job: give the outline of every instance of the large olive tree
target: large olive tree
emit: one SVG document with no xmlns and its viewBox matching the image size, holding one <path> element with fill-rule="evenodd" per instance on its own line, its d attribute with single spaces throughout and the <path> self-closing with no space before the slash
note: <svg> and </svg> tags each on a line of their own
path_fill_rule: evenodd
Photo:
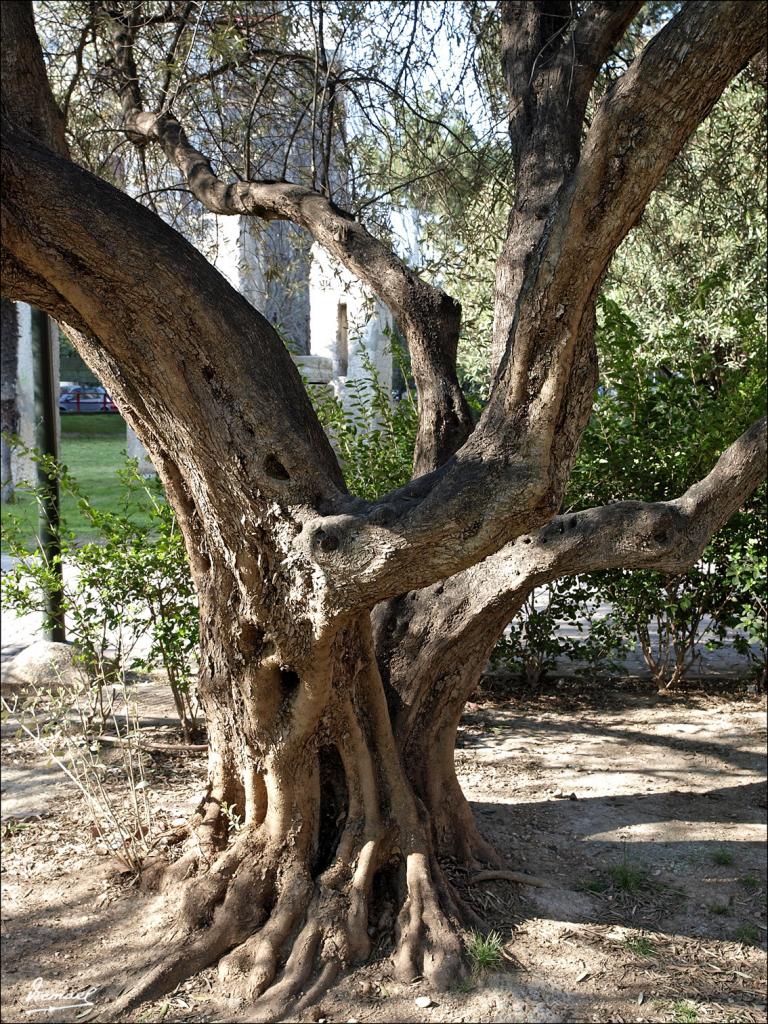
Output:
<svg viewBox="0 0 768 1024">
<path fill-rule="evenodd" d="M 475 424 L 455 373 L 460 310 L 456 302 L 420 277 L 326 193 L 288 182 L 221 178 L 167 104 L 147 110 L 133 47 L 142 4 L 89 5 L 110 44 L 126 137 L 144 151 L 158 146 L 207 210 L 299 224 L 391 308 L 409 347 L 420 418 L 412 482 L 370 503 L 350 495 L 291 358 L 275 331 L 190 244 L 155 214 L 70 159 L 63 116 L 52 98 L 29 3 L 3 3 L 3 296 L 38 305 L 62 324 L 152 455 L 184 534 L 201 610 L 200 690 L 209 736 L 209 784 L 181 859 L 153 869 L 177 914 L 177 927 L 148 973 L 115 1005 L 115 1013 L 172 988 L 185 977 L 217 961 L 233 996 L 259 1002 L 262 1015 L 310 1002 L 345 967 L 370 953 L 373 894 L 394 904 L 393 962 L 398 976 L 445 986 L 461 968 L 456 924 L 469 912 L 440 869 L 445 856 L 470 866 L 501 860 L 480 834 L 456 779 L 453 753 L 458 720 L 492 647 L 533 586 L 566 574 L 617 566 L 681 570 L 695 562 L 707 541 L 756 486 L 764 474 L 765 422 L 756 424 L 731 445 L 704 479 L 664 503 L 621 502 L 565 516 L 557 514 L 599 377 L 593 338 L 596 294 L 613 253 L 640 217 L 655 186 L 730 81 L 765 43 L 765 5 L 751 2 L 689 2 L 667 21 L 599 100 L 592 94 L 596 77 L 643 5 L 633 2 L 501 2 L 501 64 L 507 91 L 514 199 L 496 272 L 492 394 Z M 193 5 L 168 4 L 158 17 L 177 25 Z M 243 815 L 244 829 L 229 836 L 224 805 Z"/>
</svg>

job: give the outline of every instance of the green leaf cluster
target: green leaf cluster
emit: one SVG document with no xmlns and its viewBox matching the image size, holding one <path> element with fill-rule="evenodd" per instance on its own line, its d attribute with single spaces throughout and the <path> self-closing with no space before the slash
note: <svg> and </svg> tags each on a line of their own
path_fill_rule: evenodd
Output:
<svg viewBox="0 0 768 1024">
<path fill-rule="evenodd" d="M 343 398 L 329 389 L 314 387 L 309 389 L 319 418 L 330 438 L 341 464 L 347 486 L 352 494 L 368 500 L 372 500 L 407 483 L 411 476 L 413 455 L 418 419 L 418 414 L 404 352 L 392 338 L 394 354 L 404 385 L 404 395 L 396 401 L 384 386 L 369 359 L 361 354 L 367 377 L 346 381 Z"/>
</svg>

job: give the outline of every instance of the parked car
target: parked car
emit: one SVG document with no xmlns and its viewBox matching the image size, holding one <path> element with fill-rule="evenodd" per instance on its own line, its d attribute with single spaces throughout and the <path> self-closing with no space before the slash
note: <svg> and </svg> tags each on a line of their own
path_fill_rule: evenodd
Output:
<svg viewBox="0 0 768 1024">
<path fill-rule="evenodd" d="M 61 413 L 117 413 L 117 408 L 104 388 L 99 386 L 77 385 L 68 385 L 60 388 L 59 408 Z"/>
</svg>

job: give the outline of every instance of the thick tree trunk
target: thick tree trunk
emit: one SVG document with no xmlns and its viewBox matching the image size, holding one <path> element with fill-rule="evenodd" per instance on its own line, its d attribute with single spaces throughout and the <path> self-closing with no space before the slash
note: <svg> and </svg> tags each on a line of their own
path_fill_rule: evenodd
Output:
<svg viewBox="0 0 768 1024">
<path fill-rule="evenodd" d="M 503 855 L 482 836 L 455 773 L 455 749 L 458 726 L 466 703 L 475 691 L 494 645 L 525 597 L 521 596 L 516 607 L 508 602 L 494 614 L 473 607 L 473 594 L 466 582 L 456 578 L 379 606 L 374 615 L 375 648 L 385 683 L 395 735 L 408 778 L 429 816 L 433 843 L 439 859 L 475 869 L 483 864 L 499 865 Z"/>
<path fill-rule="evenodd" d="M 392 732 L 367 614 L 351 620 L 328 640 L 310 646 L 304 659 L 290 658 L 291 670 L 282 667 L 297 640 L 276 608 L 264 623 L 239 623 L 240 645 L 232 646 L 233 588 L 224 571 L 209 572 L 201 587 L 202 666 L 200 692 L 209 728 L 209 784 L 188 842 L 177 862 L 150 864 L 146 879 L 165 888 L 169 899 L 180 901 L 180 931 L 168 953 L 114 1009 L 119 1012 L 172 988 L 180 980 L 218 960 L 230 994 L 237 1000 L 261 998 L 259 1013 L 267 1017 L 312 1003 L 341 969 L 368 957 L 374 937 L 393 940 L 393 969 L 406 981 L 423 974 L 436 989 L 445 988 L 461 974 L 461 949 L 456 929 L 461 912 L 434 854 L 429 818 L 412 786 Z M 257 639 L 268 632 L 273 639 L 268 646 Z"/>
</svg>

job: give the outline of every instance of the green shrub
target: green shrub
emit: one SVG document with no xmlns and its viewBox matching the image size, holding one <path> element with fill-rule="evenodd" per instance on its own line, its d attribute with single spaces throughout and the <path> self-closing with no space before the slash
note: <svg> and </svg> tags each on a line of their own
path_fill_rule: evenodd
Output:
<svg viewBox="0 0 768 1024">
<path fill-rule="evenodd" d="M 481 974 L 491 971 L 499 971 L 503 965 L 503 939 L 497 931 L 492 931 L 485 936 L 477 932 L 472 932 L 467 946 L 467 950 L 474 974 Z"/>
<path fill-rule="evenodd" d="M 418 411 L 402 353 L 395 347 L 395 358 L 400 366 L 405 386 L 405 396 L 395 401 L 381 382 L 369 360 L 362 358 L 368 375 L 365 379 L 346 381 L 344 402 L 328 389 L 311 388 L 310 393 L 320 420 L 330 438 L 341 464 L 348 490 L 357 497 L 372 500 L 407 483 L 411 478 L 414 448 L 418 421 Z"/>
<path fill-rule="evenodd" d="M 713 276 L 700 296 L 694 312 L 685 305 L 693 299 L 678 292 L 669 298 L 668 320 L 658 325 L 655 334 L 611 297 L 601 298 L 598 338 L 603 377 L 571 480 L 567 503 L 571 510 L 626 499 L 661 501 L 676 497 L 709 471 L 723 449 L 763 411 L 765 382 L 764 297 L 756 292 L 742 298 L 743 310 L 728 309 L 729 326 L 715 325 L 723 336 L 721 347 L 703 345 L 692 336 L 693 324 L 701 322 L 708 307 L 733 285 L 726 276 Z M 612 607 L 615 627 L 627 640 L 637 641 L 656 685 L 667 687 L 681 682 L 696 665 L 702 644 L 711 649 L 730 644 L 749 661 L 762 662 L 765 657 L 767 589 L 763 489 L 711 539 L 698 564 L 680 576 L 647 571 L 614 571 L 593 575 L 589 582 Z"/>
<path fill-rule="evenodd" d="M 593 609 L 600 598 L 598 589 L 589 577 L 565 577 L 538 588 L 529 594 L 520 611 L 494 649 L 490 659 L 495 667 L 504 667 L 532 686 L 538 685 L 562 658 L 581 665 L 575 670 L 580 674 L 593 674 L 599 671 L 618 671 L 618 661 L 625 648 L 624 638 L 611 618 L 595 618 Z M 570 627 L 578 636 L 561 635 L 560 626 Z"/>
<path fill-rule="evenodd" d="M 198 637 L 197 603 L 181 534 L 158 482 L 143 480 L 132 462 L 116 473 L 120 483 L 119 508 L 113 511 L 97 510 L 64 466 L 45 458 L 47 469 L 58 476 L 61 489 L 76 499 L 80 515 L 88 521 L 98 539 L 77 545 L 72 534 L 61 528 L 61 558 L 68 568 L 63 581 L 37 550 L 30 549 L 10 517 L 3 521 L 3 542 L 16 563 L 2 578 L 4 606 L 23 614 L 35 611 L 45 614 L 44 591 L 60 589 L 68 636 L 77 650 L 92 681 L 95 707 L 104 716 L 104 690 L 115 670 L 122 676 L 128 668 L 150 669 L 160 666 L 165 670 L 186 740 L 190 739 L 197 710 L 193 684 Z M 147 652 L 140 658 L 135 650 L 144 640 Z"/>
</svg>

